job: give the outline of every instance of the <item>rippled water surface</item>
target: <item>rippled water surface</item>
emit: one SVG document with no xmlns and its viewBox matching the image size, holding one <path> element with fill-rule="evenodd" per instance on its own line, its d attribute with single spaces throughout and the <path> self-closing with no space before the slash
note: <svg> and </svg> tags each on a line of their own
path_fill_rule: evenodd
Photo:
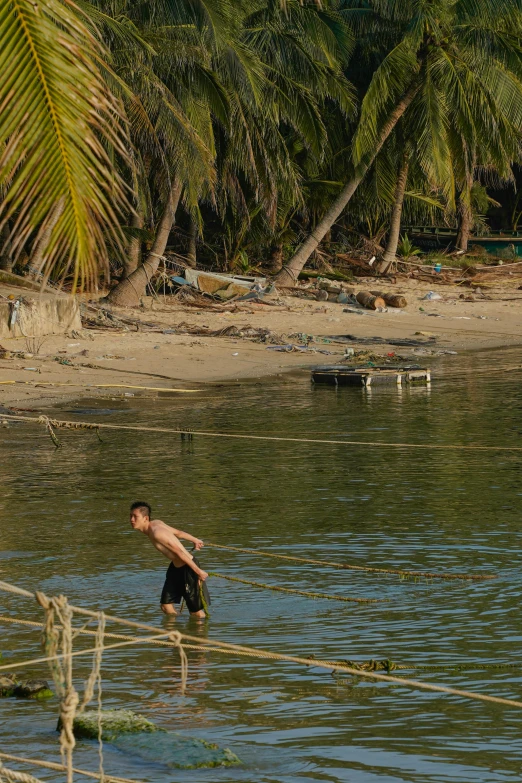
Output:
<svg viewBox="0 0 522 783">
<path fill-rule="evenodd" d="M 201 559 L 204 568 L 248 579 L 340 595 L 389 599 L 381 603 L 360 605 L 290 596 L 211 578 L 212 615 L 203 625 L 182 614 L 175 626 L 188 633 L 300 655 L 329 659 L 382 659 L 426 665 L 520 663 L 522 622 L 520 618 L 522 509 L 521 452 L 438 450 L 198 438 L 189 443 L 169 434 L 105 432 L 102 444 L 89 432 L 61 433 L 63 448 L 55 451 L 42 428 L 19 424 L 0 431 L 0 578 L 32 590 L 38 586 L 48 594 L 64 593 L 77 604 L 164 626 L 158 603 L 166 565 L 145 537 L 128 528 L 128 504 L 136 498 L 149 500 L 157 516 L 210 542 L 379 567 L 499 574 L 495 581 L 468 583 L 411 581 L 207 549 Z M 226 769 L 173 771 L 105 746 L 105 767 L 115 774 L 156 783 L 344 781 L 351 783 L 456 783 L 520 781 L 522 765 L 522 711 L 363 679 L 335 680 L 327 670 L 189 650 L 189 682 L 186 696 L 180 694 L 179 657 L 175 650 L 145 646 L 106 652 L 103 664 L 103 699 L 106 707 L 135 709 L 166 728 L 228 746 L 244 761 L 241 767 Z M 436 377 L 431 389 L 374 389 L 370 395 L 354 389 L 311 388 L 307 375 L 233 388 L 223 387 L 180 399 L 82 402 L 68 407 L 66 417 L 208 430 L 346 440 L 431 444 L 480 444 L 521 446 L 522 371 L 492 372 L 488 369 L 520 364 L 520 351 L 459 358 L 457 376 Z M 0 701 L 0 751 L 57 760 L 56 700 L 40 703 L 9 699 Z M 521 675 L 516 669 L 470 669 L 408 672 L 422 680 L 513 698 L 522 698 Z M 2 663 L 40 656 L 38 630 L 0 622 Z M 0 594 L 0 614 L 41 621 L 40 608 L 23 599 Z M 96 768 L 95 744 L 80 740 L 75 756 L 77 766 Z M 89 671 L 86 658 L 74 662 L 79 684 Z M 26 670 L 34 676 L 49 676 L 43 664 Z M 56 780 L 56 773 L 38 772 L 42 780 Z"/>
</svg>

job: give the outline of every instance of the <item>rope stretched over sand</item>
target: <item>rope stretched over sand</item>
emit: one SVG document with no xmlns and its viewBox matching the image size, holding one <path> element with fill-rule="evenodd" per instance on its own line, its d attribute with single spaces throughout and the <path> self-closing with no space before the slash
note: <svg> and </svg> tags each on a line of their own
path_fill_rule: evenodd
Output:
<svg viewBox="0 0 522 783">
<path fill-rule="evenodd" d="M 317 659 L 307 659 L 302 657 L 262 650 L 242 645 L 208 639 L 182 633 L 178 634 L 182 640 L 198 644 L 200 649 L 210 649 L 218 644 L 222 651 L 249 657 L 280 661 L 344 672 L 378 681 L 389 682 L 412 688 L 448 694 L 485 702 L 501 704 L 522 709 L 522 701 L 484 694 L 443 686 L 372 672 L 368 672 L 343 664 Z M 135 628 L 143 629 L 154 633 L 158 636 L 164 636 L 158 628 L 147 624 L 129 620 L 105 613 L 105 620 Z M 34 599 L 35 595 L 28 591 L 5 582 L 0 582 L 0 591 L 11 593 Z M 98 617 L 98 612 L 70 605 L 74 612 L 90 617 Z M 79 652 L 95 652 L 93 650 Z"/>
<path fill-rule="evenodd" d="M 386 601 L 388 599 L 380 599 L 358 598 L 339 596 L 324 593 L 312 592 L 272 585 L 225 575 L 214 572 L 209 572 L 209 576 L 240 583 L 263 589 L 299 595 L 314 599 L 322 599 L 353 603 L 374 603 Z"/>
<path fill-rule="evenodd" d="M 497 579 L 496 575 L 447 574 L 405 570 L 397 569 L 388 569 L 325 561 L 267 552 L 251 549 L 227 546 L 205 542 L 205 546 L 218 549 L 279 559 L 319 565 L 323 565 L 339 569 L 362 571 L 376 573 L 391 574 L 418 578 L 434 579 L 461 580 L 486 580 Z"/>
<path fill-rule="evenodd" d="M 27 381 L 8 380 L 4 381 L 0 381 L 0 385 L 11 385 L 15 384 L 24 385 L 58 387 L 82 388 L 86 389 L 95 388 L 103 389 L 118 388 L 125 388 L 139 390 L 164 392 L 189 393 L 197 393 L 202 390 L 196 389 L 184 389 L 164 387 L 154 387 L 125 384 L 108 383 L 106 384 L 83 384 L 70 382 L 66 383 L 46 381 Z"/>
<path fill-rule="evenodd" d="M 509 452 L 522 452 L 522 446 L 498 446 L 475 444 L 448 444 L 385 442 L 381 441 L 365 441 L 299 438 L 294 437 L 231 433 L 224 433 L 177 428 L 149 427 L 145 426 L 98 423 L 49 419 L 50 423 L 54 428 L 123 430 L 137 432 L 149 432 L 161 434 L 184 434 L 215 438 L 222 438 L 278 442 L 317 444 L 387 448 L 403 448 L 437 450 Z M 9 414 L 2 414 L 2 420 L 41 423 L 41 417 L 32 417 Z"/>
<path fill-rule="evenodd" d="M 7 760 L 59 771 L 67 771 L 63 765 L 56 763 L 36 760 L 5 753 L 0 751 L 0 757 Z M 141 783 L 138 781 L 105 774 L 103 778 L 103 783 Z M 98 780 L 102 780 L 99 774 L 73 767 L 74 772 L 81 775 Z"/>
</svg>

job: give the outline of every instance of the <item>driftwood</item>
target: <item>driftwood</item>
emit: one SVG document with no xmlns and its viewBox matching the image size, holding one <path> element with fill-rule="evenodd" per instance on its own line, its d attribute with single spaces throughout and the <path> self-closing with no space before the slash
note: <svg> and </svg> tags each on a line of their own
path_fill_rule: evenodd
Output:
<svg viewBox="0 0 522 783">
<path fill-rule="evenodd" d="M 401 309 L 407 307 L 407 301 L 405 297 L 401 295 L 390 293 L 384 293 L 377 291 L 371 291 L 372 296 L 383 298 L 386 305 L 392 307 Z"/>
<path fill-rule="evenodd" d="M 376 271 L 369 261 L 364 258 L 357 257 L 353 254 L 338 253 L 336 256 L 336 260 L 343 262 L 348 266 L 354 269 L 361 270 L 364 272 L 364 276 L 375 276 Z M 359 270 L 359 276 L 361 276 L 361 272 Z M 354 271 L 354 275 L 358 273 Z"/>
<path fill-rule="evenodd" d="M 386 304 L 383 298 L 379 296 L 376 296 L 371 293 L 367 291 L 360 291 L 356 296 L 356 300 L 367 309 L 375 310 L 380 307 L 384 308 Z"/>
</svg>

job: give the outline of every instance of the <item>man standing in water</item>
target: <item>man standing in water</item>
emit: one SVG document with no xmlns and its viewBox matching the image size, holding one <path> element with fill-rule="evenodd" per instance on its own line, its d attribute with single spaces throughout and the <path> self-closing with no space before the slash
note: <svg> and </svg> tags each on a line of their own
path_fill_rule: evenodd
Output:
<svg viewBox="0 0 522 783">
<path fill-rule="evenodd" d="M 205 618 L 203 594 L 206 604 L 211 604 L 205 581 L 209 575 L 200 568 L 198 562 L 183 545 L 179 539 L 183 539 L 192 542 L 198 551 L 203 547 L 203 541 L 167 525 L 162 520 L 151 520 L 151 506 L 144 502 L 134 502 L 130 509 L 130 523 L 133 529 L 143 532 L 150 540 L 154 547 L 171 561 L 167 573 L 161 596 L 161 610 L 168 615 L 177 615 L 174 605 L 184 599 L 191 616 Z"/>
</svg>

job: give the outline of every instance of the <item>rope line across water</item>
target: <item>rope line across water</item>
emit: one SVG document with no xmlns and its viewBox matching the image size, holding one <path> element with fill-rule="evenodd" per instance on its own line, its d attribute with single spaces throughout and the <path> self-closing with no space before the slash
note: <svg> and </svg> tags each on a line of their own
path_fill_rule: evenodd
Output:
<svg viewBox="0 0 522 783">
<path fill-rule="evenodd" d="M 20 783 L 42 783 L 41 781 L 26 773 L 14 771 L 5 767 L 0 760 L 0 782 L 3 783 L 7 782 Z"/>
<path fill-rule="evenodd" d="M 48 769 L 64 772 L 66 771 L 66 767 L 58 763 L 36 760 L 5 753 L 0 751 L 0 758 L 20 763 L 37 766 Z M 103 777 L 103 783 L 140 783 L 139 781 L 118 777 L 105 773 Z M 92 772 L 73 767 L 73 771 L 80 775 L 98 780 L 102 780 L 101 775 Z"/>
<path fill-rule="evenodd" d="M 205 542 L 205 546 L 218 549 L 261 556 L 266 557 L 332 567 L 338 569 L 362 571 L 376 573 L 390 574 L 431 579 L 464 580 L 486 580 L 497 579 L 496 575 L 489 575 L 451 574 L 436 573 L 395 569 L 388 569 L 325 561 L 267 552 L 245 548 L 234 547 Z"/>
<path fill-rule="evenodd" d="M 427 683 L 375 672 L 367 672 L 347 665 L 325 660 L 305 658 L 297 656 L 258 649 L 246 646 L 179 633 L 179 638 L 197 644 L 203 649 L 209 649 L 213 646 L 219 646 L 225 652 L 270 660 L 274 660 L 327 669 L 369 678 L 369 679 L 401 685 L 411 689 L 417 689 L 463 697 L 474 700 L 505 705 L 522 709 L 522 701 L 444 686 Z M 147 624 L 121 618 L 104 613 L 106 621 L 146 630 L 159 636 L 163 635 L 161 629 Z M 0 581 L 0 590 L 35 600 L 35 594 L 11 584 Z M 71 605 L 70 606 L 74 612 L 85 616 L 97 618 L 100 613 L 94 611 Z M 79 652 L 93 652 L 93 650 Z"/>
<path fill-rule="evenodd" d="M 215 438 L 222 438 L 279 442 L 352 446 L 387 448 L 403 448 L 437 450 L 488 451 L 495 452 L 522 452 L 522 446 L 497 446 L 477 444 L 449 444 L 386 442 L 382 441 L 363 441 L 328 439 L 317 439 L 232 433 L 224 433 L 177 428 L 150 427 L 137 425 L 129 425 L 98 423 L 49 419 L 45 417 L 32 417 L 9 414 L 2 414 L 2 420 L 38 423 L 50 423 L 54 428 L 73 429 L 95 429 L 124 430 L 138 432 L 149 432 L 163 434 L 183 434 Z"/>
<path fill-rule="evenodd" d="M 376 603 L 384 602 L 389 599 L 358 598 L 339 596 L 316 592 L 312 592 L 272 585 L 230 576 L 214 572 L 209 572 L 209 576 L 240 583 L 262 589 L 268 589 L 274 591 L 294 594 L 314 599 L 321 599 L 330 600 L 353 603 Z"/>
<path fill-rule="evenodd" d="M 357 661 L 345 659 L 334 663 L 346 664 L 360 671 L 410 671 L 414 670 L 433 671 L 520 670 L 520 662 L 481 663 L 477 662 L 465 662 L 454 664 L 418 664 L 413 662 L 399 663 L 389 659 L 371 659 L 367 661 Z M 41 629 L 44 624 L 37 622 L 0 615 L 0 624 L 4 622 Z M 183 644 L 184 648 L 203 651 L 229 652 L 221 647 L 211 647 L 198 644 Z M 138 641 L 169 647 L 174 647 L 172 642 L 151 637 L 143 637 Z M 113 639 L 135 641 L 136 637 L 125 635 L 105 632 L 104 636 Z M 91 636 L 95 636 L 97 632 L 86 629 L 78 629 L 77 633 Z M 307 659 L 313 666 L 314 656 L 310 655 Z"/>
</svg>

